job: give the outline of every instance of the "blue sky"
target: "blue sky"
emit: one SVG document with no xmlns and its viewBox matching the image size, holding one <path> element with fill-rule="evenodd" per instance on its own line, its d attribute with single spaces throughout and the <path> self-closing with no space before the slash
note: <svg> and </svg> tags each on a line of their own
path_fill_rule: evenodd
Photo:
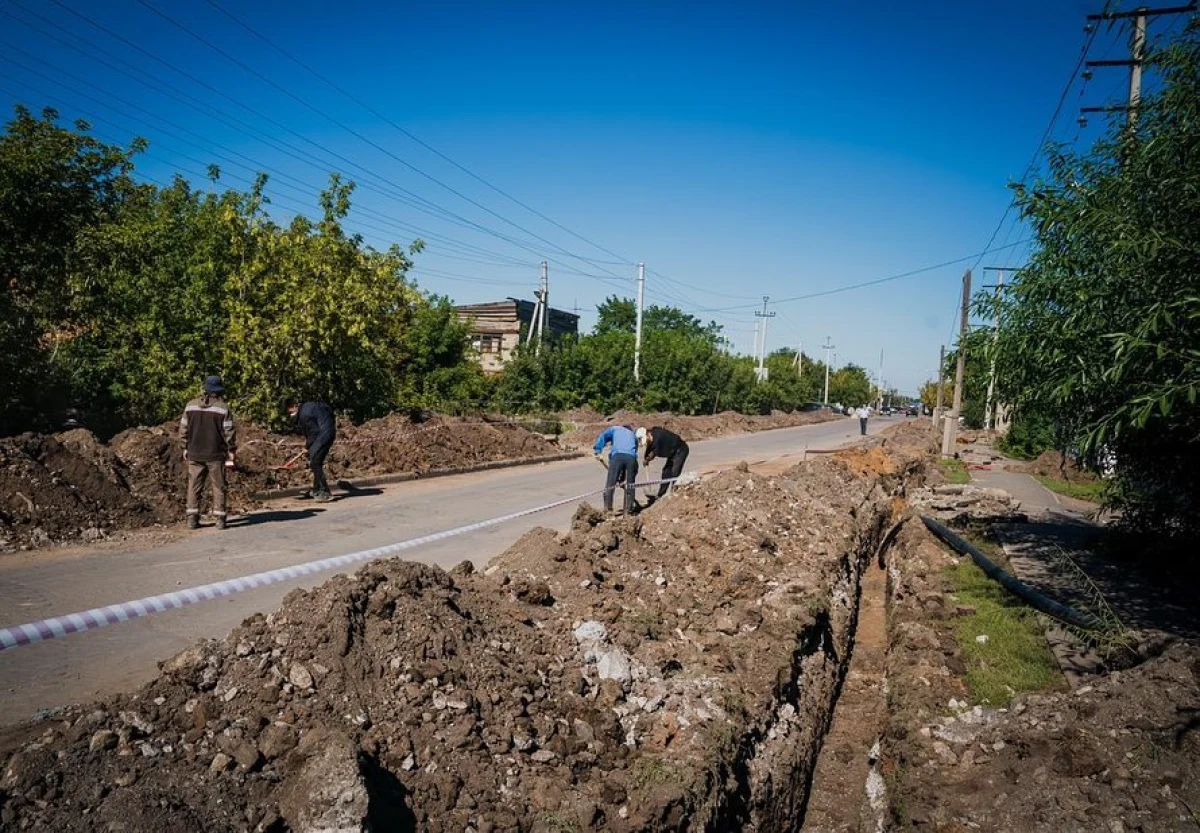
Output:
<svg viewBox="0 0 1200 833">
<path fill-rule="evenodd" d="M 754 304 L 829 290 L 964 257 L 982 251 L 1010 201 L 1006 183 L 1024 172 L 1079 56 L 1085 17 L 1099 2 L 759 3 L 419 3 L 121 0 L 7 0 L 0 8 L 0 97 L 36 108 L 52 103 L 68 118 L 87 117 L 106 140 L 145 136 L 152 144 L 138 171 L 165 182 L 177 170 L 196 180 L 208 161 L 222 166 L 222 184 L 243 188 L 256 168 L 271 172 L 272 211 L 281 218 L 316 207 L 316 192 L 333 169 L 360 183 L 350 223 L 375 246 L 426 239 L 414 274 L 422 287 L 466 303 L 533 294 L 540 259 L 550 260 L 552 303 L 594 320 L 594 305 L 610 293 L 633 295 L 636 260 L 647 263 L 649 301 L 674 304 L 722 324 L 739 352 L 753 348 Z M 774 305 L 767 347 L 804 343 L 807 353 L 832 336 L 838 359 L 876 368 L 883 348 L 885 379 L 911 392 L 935 370 L 938 347 L 951 336 L 961 274 L 973 259 L 874 287 Z M 1078 127 L 1077 106 L 1118 100 L 1126 84 L 1123 70 L 1101 69 L 1088 85 L 1076 81 L 1051 136 L 1061 141 L 1094 139 L 1100 126 Z M 531 213 L 410 139 L 397 126 L 584 239 Z M 231 20 L 223 8 L 369 107 L 355 103 Z M 1104 29 L 1095 37 L 1089 57 L 1120 57 L 1125 33 Z M 987 255 L 981 265 L 1020 264 L 1025 244 Z M 1027 234 L 1009 218 L 994 245 L 1018 243 Z"/>
</svg>

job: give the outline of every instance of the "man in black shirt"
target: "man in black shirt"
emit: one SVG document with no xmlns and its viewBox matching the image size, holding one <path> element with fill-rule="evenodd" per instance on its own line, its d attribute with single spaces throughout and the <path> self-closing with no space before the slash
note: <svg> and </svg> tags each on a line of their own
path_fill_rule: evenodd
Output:
<svg viewBox="0 0 1200 833">
<path fill-rule="evenodd" d="M 313 474 L 312 497 L 319 502 L 327 502 L 332 499 L 324 471 L 324 463 L 336 435 L 336 419 L 332 408 L 323 402 L 312 401 L 299 404 L 293 399 L 287 401 L 287 411 L 294 418 L 296 429 L 305 435 L 309 464 Z"/>
<path fill-rule="evenodd" d="M 656 456 L 666 460 L 660 479 L 667 480 L 679 477 L 689 453 L 689 446 L 680 436 L 662 427 L 655 426 L 649 429 L 640 429 L 639 433 L 645 437 L 646 444 L 644 461 L 647 466 Z M 662 483 L 659 488 L 657 498 L 663 497 L 673 484 L 669 483 Z M 648 502 L 653 502 L 657 497 L 651 495 Z"/>
</svg>

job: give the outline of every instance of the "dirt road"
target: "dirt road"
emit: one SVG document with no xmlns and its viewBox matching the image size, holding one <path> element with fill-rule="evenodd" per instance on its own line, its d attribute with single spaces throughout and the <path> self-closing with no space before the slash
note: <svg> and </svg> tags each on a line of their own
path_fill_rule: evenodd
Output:
<svg viewBox="0 0 1200 833">
<path fill-rule="evenodd" d="M 585 459 L 405 484 L 370 492 L 323 506 L 294 500 L 248 516 L 226 533 L 170 531 L 156 543 L 131 548 L 127 545 L 23 554 L 0 562 L 0 611 L 5 626 L 391 543 L 553 501 L 600 487 L 603 473 L 593 461 Z M 152 677 L 156 663 L 200 638 L 222 636 L 252 612 L 274 609 L 289 590 L 326 581 L 324 575 L 292 581 L 238 595 L 0 654 L 0 725 L 26 719 L 38 711 L 133 687 Z M 847 420 L 693 443 L 688 469 L 695 471 L 741 460 L 761 460 L 854 442 L 858 435 L 857 420 Z M 480 566 L 535 524 L 564 530 L 575 507 L 562 507 L 531 519 L 518 520 L 415 550 L 411 558 L 447 568 L 467 558 Z M 895 419 L 872 420 L 872 434 L 895 423 Z"/>
</svg>

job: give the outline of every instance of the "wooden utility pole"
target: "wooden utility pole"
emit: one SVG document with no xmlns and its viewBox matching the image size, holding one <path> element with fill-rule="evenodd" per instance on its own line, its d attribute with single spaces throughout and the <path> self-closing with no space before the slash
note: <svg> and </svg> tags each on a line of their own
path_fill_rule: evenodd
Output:
<svg viewBox="0 0 1200 833">
<path fill-rule="evenodd" d="M 961 414 L 967 347 L 966 343 L 968 330 L 971 272 L 969 268 L 964 274 L 959 341 L 958 345 L 954 395 L 952 412 L 946 422 L 943 434 L 942 455 L 946 457 L 953 456 L 956 442 L 958 422 Z"/>
</svg>

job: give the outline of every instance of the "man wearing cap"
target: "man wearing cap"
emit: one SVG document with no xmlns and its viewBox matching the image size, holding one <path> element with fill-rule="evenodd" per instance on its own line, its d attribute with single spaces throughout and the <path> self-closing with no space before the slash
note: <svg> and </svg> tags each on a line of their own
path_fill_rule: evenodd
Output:
<svg viewBox="0 0 1200 833">
<path fill-rule="evenodd" d="M 605 511 L 612 511 L 613 491 L 618 484 L 623 482 L 625 491 L 624 511 L 627 516 L 633 512 L 635 499 L 634 485 L 636 481 L 638 467 L 637 450 L 637 436 L 630 425 L 620 425 L 610 427 L 600 434 L 594 445 L 594 453 L 598 460 L 606 444 L 612 444 L 608 460 L 608 471 L 603 499 Z"/>
<path fill-rule="evenodd" d="M 680 476 L 689 453 L 689 446 L 680 436 L 662 427 L 656 426 L 649 429 L 638 428 L 638 441 L 645 444 L 644 462 L 648 466 L 654 458 L 664 458 L 665 462 L 660 479 L 672 481 Z M 649 497 L 648 504 L 664 496 L 674 483 L 665 482 L 660 485 L 658 495 Z"/>
<path fill-rule="evenodd" d="M 189 530 L 199 528 L 200 504 L 206 480 L 210 480 L 213 494 L 213 511 L 218 529 L 226 529 L 227 519 L 226 467 L 233 468 L 236 451 L 236 429 L 232 413 L 222 396 L 224 389 L 220 376 L 208 376 L 203 383 L 203 395 L 188 402 L 180 422 L 180 436 L 188 469 L 187 520 Z"/>
</svg>

